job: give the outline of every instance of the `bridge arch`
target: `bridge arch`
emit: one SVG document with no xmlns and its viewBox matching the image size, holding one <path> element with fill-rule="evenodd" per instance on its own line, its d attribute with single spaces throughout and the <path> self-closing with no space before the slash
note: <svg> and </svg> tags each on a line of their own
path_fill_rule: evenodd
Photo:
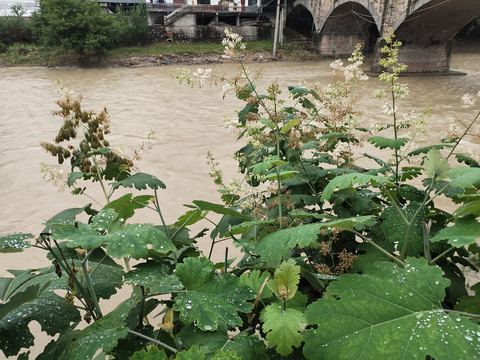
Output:
<svg viewBox="0 0 480 360">
<path fill-rule="evenodd" d="M 332 14 L 339 8 L 343 6 L 348 3 L 355 3 L 360 5 L 367 9 L 369 13 L 368 17 L 371 17 L 370 21 L 373 20 L 378 30 L 380 31 L 382 20 L 375 7 L 373 6 L 372 1 L 368 0 L 339 0 L 333 2 L 333 6 L 329 9 L 325 15 L 321 17 L 316 25 L 317 31 L 322 31 L 327 22 L 331 19 Z"/>
<path fill-rule="evenodd" d="M 399 60 L 407 64 L 409 72 L 445 72 L 449 70 L 453 51 L 455 35 L 480 14 L 480 1 L 476 0 L 417 0 L 399 14 L 391 25 L 395 32 L 397 39 L 401 41 L 403 45 L 399 53 Z M 375 58 L 379 58 L 378 53 Z"/>
<path fill-rule="evenodd" d="M 403 37 L 405 42 L 411 39 L 421 40 L 446 41 L 453 39 L 456 34 L 480 14 L 480 2 L 477 0 L 446 0 L 417 0 L 410 9 L 406 9 L 397 17 L 397 21 L 393 24 L 393 28 L 398 37 Z"/>
<path fill-rule="evenodd" d="M 367 0 L 339 0 L 332 3 L 331 8 L 322 16 L 317 18 L 316 35 L 314 42 L 314 48 L 319 54 L 336 55 L 350 55 L 358 43 L 362 44 L 364 53 L 373 51 L 379 34 L 379 30 L 381 26 L 381 20 L 371 1 Z"/>
<path fill-rule="evenodd" d="M 311 38 L 315 30 L 315 22 L 312 13 L 308 8 L 308 4 L 304 1 L 296 1 L 293 7 L 288 13 L 286 21 L 286 26 L 294 30 L 298 33 L 302 35 L 307 38 Z"/>
</svg>

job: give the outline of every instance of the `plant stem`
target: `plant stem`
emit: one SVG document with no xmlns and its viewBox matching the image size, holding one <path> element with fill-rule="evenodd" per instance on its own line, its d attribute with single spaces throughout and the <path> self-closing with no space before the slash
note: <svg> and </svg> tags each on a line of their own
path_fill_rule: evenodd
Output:
<svg viewBox="0 0 480 360">
<path fill-rule="evenodd" d="M 366 242 L 373 246 L 378 250 L 388 257 L 394 261 L 402 267 L 406 265 L 405 262 L 404 262 L 395 256 L 391 254 L 380 246 L 371 240 L 369 239 L 359 232 L 355 230 L 352 230 L 353 233 L 361 238 Z"/>
<path fill-rule="evenodd" d="M 172 352 L 176 354 L 178 351 L 178 350 L 162 342 L 150 337 L 140 333 L 133 330 L 128 329 L 127 332 L 131 334 L 142 338 L 152 342 Z"/>
<path fill-rule="evenodd" d="M 99 318 L 103 317 L 101 310 L 99 306 L 98 301 L 96 294 L 88 269 L 88 250 L 85 255 L 85 257 L 81 262 L 82 267 L 84 275 L 86 280 L 87 288 L 90 294 L 90 297 L 94 305 L 97 314 Z"/>
<path fill-rule="evenodd" d="M 410 220 L 409 223 L 406 234 L 405 235 L 403 244 L 399 259 L 403 261 L 405 258 L 406 254 L 413 230 L 415 221 L 423 208 L 424 210 L 424 208 L 428 201 L 429 197 L 429 195 L 433 187 L 433 185 L 436 179 L 436 175 L 434 175 L 430 184 L 426 192 L 425 198 L 423 200 L 421 204 Z"/>
<path fill-rule="evenodd" d="M 313 182 L 309 174 L 304 165 L 301 156 L 299 159 L 299 162 L 302 168 L 307 176 L 308 180 L 308 185 L 314 194 L 317 200 L 317 204 L 321 204 L 320 198 L 318 193 L 314 186 L 313 187 Z"/>
<path fill-rule="evenodd" d="M 101 176 L 100 174 L 101 172 L 99 167 L 96 161 L 95 156 L 93 156 L 92 159 L 97 172 L 96 174 L 97 176 L 97 180 L 98 180 L 100 184 L 106 200 L 108 204 L 110 202 L 110 198 L 107 192 Z"/>
<path fill-rule="evenodd" d="M 275 169 L 277 176 L 277 196 L 279 212 L 279 229 L 281 230 L 283 227 L 283 220 L 282 199 L 281 187 L 280 170 L 280 165 L 275 165 Z M 276 123 L 275 128 L 276 148 L 278 159 L 279 161 L 280 159 L 280 144 L 279 137 L 280 131 L 277 124 Z"/>
<path fill-rule="evenodd" d="M 443 257 L 452 250 L 457 248 L 453 246 L 451 247 L 445 251 L 443 252 L 439 255 L 429 262 L 429 265 L 431 265 L 435 263 L 435 262 Z"/>
<path fill-rule="evenodd" d="M 155 205 L 158 213 L 162 222 L 162 224 L 164 228 L 165 234 L 170 237 L 169 238 L 171 241 L 171 238 L 167 227 L 161 211 L 158 199 L 157 188 L 154 189 L 155 201 Z"/>
<path fill-rule="evenodd" d="M 462 135 L 455 143 L 455 144 L 446 158 L 448 159 L 453 153 L 460 142 L 467 134 L 470 129 L 476 121 L 480 116 L 480 112 L 478 112 L 471 123 L 467 127 Z"/>
</svg>

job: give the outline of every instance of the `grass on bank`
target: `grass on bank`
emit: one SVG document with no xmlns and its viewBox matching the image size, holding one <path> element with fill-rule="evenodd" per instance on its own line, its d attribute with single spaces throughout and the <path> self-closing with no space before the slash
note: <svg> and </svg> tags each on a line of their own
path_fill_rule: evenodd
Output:
<svg viewBox="0 0 480 360">
<path fill-rule="evenodd" d="M 68 54 L 49 49 L 44 49 L 32 44 L 14 44 L 0 54 L 0 65 L 9 66 L 52 66 L 73 65 L 77 65 L 77 57 L 73 54 Z M 116 58 L 133 57 L 150 56 L 170 54 L 189 54 L 193 55 L 210 54 L 221 54 L 224 50 L 224 46 L 220 43 L 159 43 L 155 44 L 116 48 L 111 50 L 106 53 L 106 59 L 113 60 Z M 316 57 L 308 53 L 309 43 L 291 41 L 277 46 L 277 56 L 281 57 L 283 56 L 294 57 L 300 60 L 310 59 Z M 247 51 L 252 53 L 265 51 L 273 53 L 273 41 L 272 39 L 246 43 Z M 93 64 L 97 60 L 101 63 L 101 59 L 93 59 Z"/>
</svg>

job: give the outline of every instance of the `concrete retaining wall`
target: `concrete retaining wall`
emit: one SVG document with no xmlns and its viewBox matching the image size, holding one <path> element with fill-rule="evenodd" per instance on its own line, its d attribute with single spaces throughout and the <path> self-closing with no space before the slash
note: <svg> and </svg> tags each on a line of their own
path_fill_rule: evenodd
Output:
<svg viewBox="0 0 480 360">
<path fill-rule="evenodd" d="M 271 24 L 262 24 L 253 26 L 245 25 L 239 27 L 235 26 L 198 26 L 171 26 L 165 27 L 162 25 L 154 25 L 150 27 L 152 42 L 164 42 L 168 41 L 181 42 L 210 41 L 215 42 L 220 42 L 224 37 L 224 30 L 227 28 L 243 37 L 244 41 L 256 41 L 270 38 L 271 32 Z"/>
</svg>

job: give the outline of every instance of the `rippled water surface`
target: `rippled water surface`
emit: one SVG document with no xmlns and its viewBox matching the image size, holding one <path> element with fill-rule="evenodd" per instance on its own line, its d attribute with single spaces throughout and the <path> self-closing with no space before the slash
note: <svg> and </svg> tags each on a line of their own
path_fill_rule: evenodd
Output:
<svg viewBox="0 0 480 360">
<path fill-rule="evenodd" d="M 221 87 L 210 83 L 201 89 L 192 89 L 169 76 L 172 67 L 151 67 L 145 68 L 88 69 L 0 68 L 0 200 L 0 234 L 20 231 L 38 233 L 42 228 L 41 222 L 65 208 L 84 205 L 89 199 L 69 195 L 68 191 L 60 192 L 51 184 L 42 180 L 39 163 L 45 162 L 53 166 L 56 162 L 40 148 L 39 141 L 52 141 L 61 123 L 60 119 L 51 113 L 57 109 L 56 100 L 60 98 L 59 81 L 72 91 L 83 96 L 83 108 L 99 112 L 104 106 L 108 109 L 112 122 L 111 145 L 118 147 L 123 146 L 126 150 L 138 146 L 144 134 L 153 128 L 157 138 L 153 150 L 138 163 L 140 170 L 153 174 L 165 182 L 168 189 L 161 191 L 162 205 L 167 221 L 174 221 L 184 210 L 183 204 L 198 199 L 217 201 L 218 197 L 215 186 L 209 177 L 205 154 L 210 151 L 217 157 L 228 176 L 235 176 L 235 165 L 231 155 L 239 147 L 233 134 L 229 134 L 223 126 L 224 116 L 233 117 L 242 104 L 231 95 L 222 100 Z M 461 103 L 460 98 L 465 92 L 477 93 L 480 89 L 480 60 L 477 54 L 462 54 L 454 56 L 452 68 L 467 73 L 462 76 L 420 76 L 401 78 L 410 85 L 412 96 L 400 106 L 421 112 L 426 103 L 433 103 L 433 115 L 430 126 L 429 138 L 435 140 L 443 136 L 452 118 L 459 116 L 471 119 L 473 112 Z M 308 84 L 327 83 L 331 77 L 329 62 L 280 62 L 249 65 L 251 72 L 263 67 L 263 75 L 258 84 L 258 89 L 265 89 L 272 80 L 278 78 L 281 86 L 296 85 L 303 81 Z M 382 101 L 369 99 L 369 94 L 381 84 L 374 77 L 360 88 L 361 105 L 366 123 L 379 117 Z M 218 75 L 233 74 L 238 70 L 236 65 L 215 65 L 212 72 Z M 141 220 L 158 222 L 147 213 Z M 2 273 L 6 264 L 2 259 Z M 10 265 L 25 266 L 14 262 Z"/>
</svg>

